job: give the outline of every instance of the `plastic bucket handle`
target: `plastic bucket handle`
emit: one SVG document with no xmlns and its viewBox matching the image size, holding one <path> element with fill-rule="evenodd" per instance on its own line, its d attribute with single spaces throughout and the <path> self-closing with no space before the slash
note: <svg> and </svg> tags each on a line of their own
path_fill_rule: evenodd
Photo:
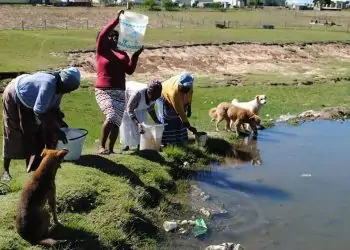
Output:
<svg viewBox="0 0 350 250">
<path fill-rule="evenodd" d="M 73 141 L 81 138 L 86 136 L 88 134 L 88 130 L 81 128 L 76 128 L 76 130 L 79 130 L 84 131 L 84 134 L 74 138 L 68 139 L 68 141 Z"/>
</svg>

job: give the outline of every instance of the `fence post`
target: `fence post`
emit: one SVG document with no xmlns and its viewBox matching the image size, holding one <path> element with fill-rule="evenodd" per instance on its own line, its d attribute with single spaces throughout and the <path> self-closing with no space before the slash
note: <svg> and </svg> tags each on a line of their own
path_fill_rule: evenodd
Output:
<svg viewBox="0 0 350 250">
<path fill-rule="evenodd" d="M 236 28 L 238 28 L 238 20 L 236 20 Z"/>
<path fill-rule="evenodd" d="M 86 29 L 90 28 L 89 27 L 89 24 L 87 19 L 86 21 Z"/>
<path fill-rule="evenodd" d="M 22 30 L 24 30 L 24 21 L 22 19 L 21 24 Z"/>
<path fill-rule="evenodd" d="M 46 18 L 45 20 L 44 18 L 44 30 L 48 29 L 47 28 Z"/>
<path fill-rule="evenodd" d="M 68 29 L 68 21 L 66 19 L 65 23 L 65 27 L 67 31 Z"/>
</svg>

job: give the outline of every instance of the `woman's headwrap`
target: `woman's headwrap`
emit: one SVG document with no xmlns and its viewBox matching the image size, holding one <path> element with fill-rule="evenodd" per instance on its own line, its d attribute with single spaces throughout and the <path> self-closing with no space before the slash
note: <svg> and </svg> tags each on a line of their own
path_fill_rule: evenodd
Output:
<svg viewBox="0 0 350 250">
<path fill-rule="evenodd" d="M 65 92 L 70 92 L 75 90 L 79 88 L 80 82 L 80 72 L 78 68 L 74 67 L 70 67 L 60 71 L 59 74 L 61 80 L 60 89 Z"/>
<path fill-rule="evenodd" d="M 179 87 L 183 88 L 190 89 L 193 87 L 194 78 L 192 73 L 188 72 L 184 72 L 182 73 L 181 73 L 179 77 L 178 82 Z"/>
<path fill-rule="evenodd" d="M 162 85 L 160 81 L 156 80 L 151 80 L 149 84 L 148 85 L 148 93 L 154 97 L 160 97 L 162 90 Z"/>
</svg>

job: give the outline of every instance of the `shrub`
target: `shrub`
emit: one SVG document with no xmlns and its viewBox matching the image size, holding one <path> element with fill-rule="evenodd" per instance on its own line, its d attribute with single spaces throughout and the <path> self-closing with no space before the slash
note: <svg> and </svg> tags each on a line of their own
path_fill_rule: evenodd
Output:
<svg viewBox="0 0 350 250">
<path fill-rule="evenodd" d="M 152 11 L 156 10 L 157 5 L 155 0 L 145 0 L 144 3 L 145 8 L 150 11 Z"/>
<path fill-rule="evenodd" d="M 222 4 L 219 2 L 215 2 L 217 3 L 212 3 L 210 4 L 210 8 L 217 9 L 218 9 L 222 8 Z"/>
<path fill-rule="evenodd" d="M 162 3 L 162 7 L 167 11 L 171 11 L 173 10 L 175 6 L 171 0 L 163 0 Z"/>
</svg>

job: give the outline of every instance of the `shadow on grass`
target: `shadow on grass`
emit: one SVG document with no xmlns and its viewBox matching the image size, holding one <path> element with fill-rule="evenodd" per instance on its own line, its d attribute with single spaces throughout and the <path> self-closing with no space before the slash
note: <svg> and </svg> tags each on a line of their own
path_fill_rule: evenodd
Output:
<svg viewBox="0 0 350 250">
<path fill-rule="evenodd" d="M 52 249 L 105 249 L 107 248 L 103 246 L 99 240 L 97 235 L 91 233 L 84 230 L 76 229 L 62 225 L 60 225 L 54 230 L 50 236 L 51 237 L 56 240 L 66 240 L 66 242 L 59 244 L 58 245 L 51 248 Z"/>
<path fill-rule="evenodd" d="M 145 188 L 146 193 L 143 197 L 142 201 L 145 206 L 156 207 L 159 203 L 163 196 L 163 194 L 157 189 L 153 187 L 145 185 L 141 180 L 138 175 L 122 164 L 118 164 L 106 158 L 96 155 L 83 155 L 80 159 L 74 162 L 75 164 L 80 166 L 94 168 L 99 170 L 105 173 L 110 175 L 123 177 L 128 180 L 132 186 L 137 187 L 137 186 Z"/>
<path fill-rule="evenodd" d="M 174 147 L 174 150 L 170 150 L 166 149 L 167 155 L 170 159 L 165 159 L 160 153 L 156 151 L 148 150 L 137 151 L 133 153 L 133 154 L 143 158 L 160 164 L 169 167 L 168 172 L 174 180 L 182 179 L 187 178 L 195 174 L 196 170 L 189 167 L 184 167 L 183 164 L 184 161 L 191 161 L 193 160 L 185 159 L 187 154 L 193 153 L 192 148 L 185 145 L 175 145 L 177 146 L 172 145 L 171 147 Z M 174 181 L 171 186 L 165 187 L 170 191 L 176 191 L 176 185 Z M 183 153 L 186 152 L 186 154 Z"/>
</svg>

